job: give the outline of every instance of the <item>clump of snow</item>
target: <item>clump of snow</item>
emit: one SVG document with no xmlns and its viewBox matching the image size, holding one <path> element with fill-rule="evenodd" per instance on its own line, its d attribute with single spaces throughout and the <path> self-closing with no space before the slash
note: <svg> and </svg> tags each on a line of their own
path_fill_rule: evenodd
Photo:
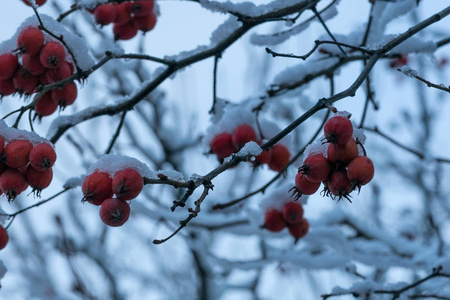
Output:
<svg viewBox="0 0 450 300">
<path fill-rule="evenodd" d="M 418 76 L 418 75 L 417 71 L 413 69 L 406 65 L 403 65 L 400 69 L 400 71 L 406 75 L 406 76 L 410 77 L 414 77 Z"/>
<path fill-rule="evenodd" d="M 237 153 L 237 155 L 244 156 L 250 155 L 252 156 L 256 156 L 260 155 L 263 150 L 262 149 L 256 142 L 252 141 L 246 143 L 242 149 Z"/>
<path fill-rule="evenodd" d="M 112 177 L 116 172 L 127 168 L 131 168 L 137 170 L 143 177 L 156 178 L 155 173 L 148 168 L 148 166 L 136 159 L 131 157 L 113 154 L 107 154 L 102 156 L 93 164 L 89 168 L 87 172 L 87 176 L 97 170 L 99 171 L 108 173 Z"/>
<path fill-rule="evenodd" d="M 62 36 L 65 42 L 75 56 L 78 66 L 83 70 L 87 70 L 96 64 L 84 40 L 68 30 L 60 23 L 55 20 L 51 17 L 41 13 L 40 17 L 44 26 L 47 29 L 57 36 Z M 21 31 L 28 27 L 38 27 L 40 24 L 36 16 L 34 15 L 23 21 L 11 39 L 5 41 L 0 44 L 0 53 L 7 53 L 17 49 L 17 39 Z M 56 39 L 44 32 L 45 41 L 56 41 Z M 66 59 L 71 62 L 72 59 L 68 53 Z"/>
<path fill-rule="evenodd" d="M 321 141 L 325 138 L 322 136 L 322 138 L 311 144 L 310 144 L 306 147 L 304 152 L 305 158 L 311 155 L 318 154 L 322 154 L 326 159 L 327 157 L 327 155 L 328 143 L 324 143 Z"/>
<path fill-rule="evenodd" d="M 36 145 L 42 143 L 46 143 L 54 147 L 54 146 L 51 142 L 46 139 L 41 137 L 37 134 L 34 132 L 22 130 L 14 128 L 8 126 L 4 120 L 0 120 L 0 135 L 5 139 L 5 143 L 8 143 L 15 140 L 26 140 L 30 141 L 33 145 Z"/>
<path fill-rule="evenodd" d="M 63 186 L 66 189 L 72 189 L 77 187 L 82 186 L 82 185 L 84 181 L 85 177 L 84 175 L 76 177 L 72 177 L 68 179 L 67 179 Z"/>
<path fill-rule="evenodd" d="M 160 171 L 153 172 L 153 178 L 149 173 L 149 176 L 144 176 L 153 179 L 159 178 L 158 175 L 160 174 L 165 176 L 169 179 L 181 182 L 184 182 L 185 180 L 184 175 L 181 173 L 177 171 L 173 170 L 158 170 Z"/>
<path fill-rule="evenodd" d="M 360 143 L 364 145 L 366 140 L 366 137 L 363 129 L 361 128 L 354 128 L 353 130 L 353 134 L 352 136 L 355 140 L 358 139 Z"/>
</svg>

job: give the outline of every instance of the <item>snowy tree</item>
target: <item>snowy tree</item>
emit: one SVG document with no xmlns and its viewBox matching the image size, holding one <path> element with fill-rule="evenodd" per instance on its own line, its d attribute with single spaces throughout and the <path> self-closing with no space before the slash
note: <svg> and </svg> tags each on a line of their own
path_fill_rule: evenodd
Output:
<svg viewBox="0 0 450 300">
<path fill-rule="evenodd" d="M 446 152 L 450 92 L 448 63 L 450 38 L 447 1 L 394 0 L 294 0 L 228 1 L 216 0 L 154 1 L 100 0 L 20 0 L 6 2 L 0 14 L 5 22 L 0 50 L 0 92 L 2 96 L 0 130 L 0 248 L 0 295 L 6 299 L 415 299 L 450 299 L 450 227 L 449 170 L 450 157 Z"/>
</svg>

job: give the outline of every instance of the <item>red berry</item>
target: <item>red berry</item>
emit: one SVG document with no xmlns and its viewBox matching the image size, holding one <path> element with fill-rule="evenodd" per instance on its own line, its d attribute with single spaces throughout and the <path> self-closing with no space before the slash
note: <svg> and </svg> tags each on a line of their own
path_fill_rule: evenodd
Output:
<svg viewBox="0 0 450 300">
<path fill-rule="evenodd" d="M 232 141 L 232 135 L 229 133 L 224 132 L 215 136 L 211 141 L 210 143 L 211 151 L 216 154 L 219 161 L 223 160 L 226 156 L 227 157 L 236 152 L 236 149 Z"/>
<path fill-rule="evenodd" d="M 100 217 L 103 222 L 107 225 L 114 227 L 122 226 L 128 219 L 130 214 L 130 207 L 128 203 L 122 200 L 115 198 L 108 198 L 101 204 L 100 213 Z"/>
<path fill-rule="evenodd" d="M 72 75 L 72 71 L 69 63 L 65 61 L 63 61 L 58 68 L 55 68 L 49 69 L 45 72 L 46 78 L 48 83 L 52 83 L 60 81 L 71 76 Z"/>
<path fill-rule="evenodd" d="M 263 227 L 270 231 L 274 232 L 278 232 L 285 228 L 286 227 L 286 223 L 283 217 L 281 212 L 275 209 L 271 209 L 267 211 L 266 210 L 265 216 L 264 223 Z"/>
<path fill-rule="evenodd" d="M 40 6 L 46 3 L 46 0 L 37 0 L 35 1 L 37 6 Z M 29 0 L 22 0 L 26 5 L 31 6 L 31 2 L 30 4 Z"/>
<path fill-rule="evenodd" d="M 0 153 L 2 153 L 5 145 L 5 141 L 4 137 L 0 135 Z M 1 167 L 0 169 L 1 171 Z"/>
<path fill-rule="evenodd" d="M 302 167 L 299 168 L 299 173 L 303 174 L 309 181 L 314 182 L 321 182 L 328 178 L 331 169 L 328 160 L 321 154 L 314 154 L 307 157 L 304 161 Z"/>
<path fill-rule="evenodd" d="M 353 132 L 353 127 L 351 122 L 346 116 L 338 115 L 331 118 L 325 123 L 324 127 L 324 131 L 325 139 L 329 142 L 333 144 L 342 145 L 346 143 L 351 139 Z"/>
<path fill-rule="evenodd" d="M 52 41 L 50 41 L 45 44 L 42 48 L 39 55 L 40 60 L 43 66 L 47 68 L 58 68 L 63 62 L 65 60 L 66 54 L 65 50 L 63 45 L 58 42 Z"/>
<path fill-rule="evenodd" d="M 8 168 L 0 175 L 0 188 L 6 196 L 9 202 L 11 202 L 23 191 L 26 184 L 25 177 L 18 169 Z"/>
<path fill-rule="evenodd" d="M 52 168 L 42 171 L 38 171 L 31 166 L 28 166 L 28 167 L 25 173 L 25 177 L 26 181 L 36 194 L 39 197 L 42 190 L 49 186 L 52 180 L 53 176 Z"/>
<path fill-rule="evenodd" d="M 292 201 L 285 204 L 282 209 L 282 215 L 284 220 L 289 224 L 295 224 L 300 223 L 303 217 L 303 209 L 300 203 Z"/>
<path fill-rule="evenodd" d="M 347 177 L 351 182 L 353 186 L 357 186 L 359 187 L 368 183 L 371 181 L 374 175 L 374 167 L 373 163 L 369 157 L 363 156 L 358 156 L 350 162 L 347 168 Z"/>
<path fill-rule="evenodd" d="M 152 12 L 151 14 L 143 16 L 136 17 L 132 19 L 133 26 L 139 30 L 143 31 L 144 33 L 149 31 L 153 29 L 155 27 L 157 19 L 156 18 L 156 14 L 155 16 Z"/>
<path fill-rule="evenodd" d="M 9 238 L 8 234 L 6 230 L 3 226 L 0 226 L 0 250 L 4 248 L 5 248 L 6 244 L 7 245 Z"/>
<path fill-rule="evenodd" d="M 116 18 L 117 15 L 116 6 L 112 4 L 105 4 L 103 5 L 97 6 L 94 11 L 94 17 L 97 24 L 104 26 L 114 22 Z"/>
<path fill-rule="evenodd" d="M 271 158 L 269 163 L 268 164 L 269 168 L 274 171 L 279 172 L 285 168 L 288 165 L 290 157 L 290 153 L 289 151 L 284 145 L 280 144 L 276 144 L 269 150 L 271 155 Z"/>
<path fill-rule="evenodd" d="M 127 40 L 131 39 L 137 35 L 138 29 L 134 27 L 133 22 L 128 22 L 120 25 L 117 23 L 114 24 L 113 29 L 115 40 Z"/>
<path fill-rule="evenodd" d="M 359 154 L 357 145 L 354 139 L 350 139 L 348 142 L 343 145 L 341 145 L 329 144 L 327 152 L 328 160 L 332 162 L 340 162 L 346 164 L 348 163 L 358 156 Z"/>
<path fill-rule="evenodd" d="M 15 55 L 7 53 L 5 54 L 0 55 L 0 80 L 5 80 L 13 77 L 14 74 L 19 65 L 18 59 Z"/>
<path fill-rule="evenodd" d="M 0 80 L 0 98 L 4 96 L 12 95 L 16 90 L 12 79 L 7 79 L 5 80 Z"/>
<path fill-rule="evenodd" d="M 142 190 L 144 185 L 144 181 L 142 177 L 139 172 L 131 168 L 126 168 L 128 169 L 121 170 L 115 173 L 112 180 L 112 189 L 114 193 L 119 199 L 124 200 L 130 200 L 136 198 Z"/>
<path fill-rule="evenodd" d="M 330 193 L 335 196 L 339 197 L 338 200 L 345 198 L 349 200 L 349 195 L 353 188 L 351 183 L 347 176 L 346 172 L 342 171 L 337 171 L 332 174 L 327 184 L 327 188 Z"/>
<path fill-rule="evenodd" d="M 132 18 L 128 11 L 128 8 L 126 8 L 132 4 L 129 2 L 125 2 L 118 5 L 116 5 L 116 10 L 117 14 L 116 15 L 115 24 L 120 25 L 122 25 L 130 22 Z"/>
<path fill-rule="evenodd" d="M 39 99 L 35 106 L 35 111 L 36 115 L 40 120 L 43 116 L 47 116 L 53 114 L 56 110 L 58 106 L 57 103 L 54 102 L 52 98 L 52 92 L 48 91 Z"/>
<path fill-rule="evenodd" d="M 42 64 L 38 55 L 32 56 L 28 54 L 24 54 L 22 57 L 22 64 L 23 68 L 27 70 L 33 75 L 39 75 L 45 72 L 45 68 Z"/>
<path fill-rule="evenodd" d="M 84 196 L 81 202 L 87 201 L 92 204 L 97 205 L 101 205 L 104 200 L 113 196 L 112 185 L 112 179 L 108 173 L 96 171 L 86 177 L 83 183 L 82 187 L 82 191 Z"/>
<path fill-rule="evenodd" d="M 288 224 L 288 229 L 290 234 L 295 238 L 296 242 L 307 234 L 309 230 L 309 222 L 305 219 L 301 219 L 301 220 L 299 223 L 295 224 Z"/>
<path fill-rule="evenodd" d="M 319 188 L 321 183 L 319 182 L 312 182 L 307 179 L 306 176 L 302 175 L 303 174 L 298 173 L 295 178 L 295 186 L 290 190 L 293 190 L 293 197 L 295 194 L 295 198 L 299 198 L 302 195 L 311 195 L 315 193 Z"/>
<path fill-rule="evenodd" d="M 33 148 L 30 152 L 29 156 L 29 160 L 30 164 L 35 170 L 40 171 L 45 171 L 51 168 L 55 162 L 57 157 L 54 148 L 49 144 L 44 142 L 36 145 Z"/>
<path fill-rule="evenodd" d="M 70 105 L 73 104 L 77 97 L 77 88 L 75 83 L 71 82 L 67 84 L 62 88 L 55 88 L 51 93 L 53 101 L 58 104 L 61 108 L 65 108 L 65 107 Z"/>
<path fill-rule="evenodd" d="M 25 94 L 29 95 L 33 93 L 35 88 L 37 87 L 39 82 L 38 77 L 33 75 L 26 69 L 25 69 L 21 66 L 18 70 L 12 79 L 15 90 L 21 94 Z"/>
<path fill-rule="evenodd" d="M 402 66 L 407 64 L 409 59 L 408 60 L 408 55 L 404 54 L 399 57 L 400 58 L 395 58 L 391 59 L 389 63 L 390 67 L 396 69 L 402 67 Z"/>
<path fill-rule="evenodd" d="M 11 168 L 19 168 L 23 167 L 27 165 L 29 161 L 29 154 L 33 147 L 32 143 L 27 140 L 14 140 L 9 143 L 5 146 L 4 151 L 2 155 L 2 159 L 4 160 L 5 164 Z"/>
<path fill-rule="evenodd" d="M 247 143 L 251 141 L 255 141 L 257 140 L 257 136 L 255 131 L 252 126 L 251 126 L 247 124 L 244 124 L 237 126 L 234 130 L 232 137 L 232 141 L 236 149 L 240 149 Z"/>
<path fill-rule="evenodd" d="M 42 31 L 37 28 L 33 27 L 28 27 L 19 34 L 17 42 L 18 48 L 22 53 L 27 54 L 33 56 L 39 53 L 44 44 L 45 39 Z"/>
<path fill-rule="evenodd" d="M 129 14 L 135 17 L 136 16 L 144 16 L 152 14 L 154 6 L 154 2 L 152 1 L 136 1 L 129 3 L 132 5 L 125 6 L 126 9 Z"/>
</svg>

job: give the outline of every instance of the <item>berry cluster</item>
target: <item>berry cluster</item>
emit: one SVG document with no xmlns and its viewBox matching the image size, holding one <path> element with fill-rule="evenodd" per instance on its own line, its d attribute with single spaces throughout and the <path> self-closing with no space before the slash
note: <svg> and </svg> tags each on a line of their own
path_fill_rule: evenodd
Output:
<svg viewBox="0 0 450 300">
<path fill-rule="evenodd" d="M 9 240 L 9 238 L 8 234 L 6 230 L 3 226 L 0 226 L 0 250 L 2 250 L 7 244 Z"/>
<path fill-rule="evenodd" d="M 52 167 L 56 159 L 56 154 L 54 148 L 49 143 L 43 142 L 33 145 L 32 141 L 25 139 L 18 139 L 6 141 L 0 134 L 0 195 L 4 193 L 10 203 L 13 200 L 30 185 L 33 192 L 38 196 L 40 196 L 41 191 L 50 185 L 53 177 Z"/>
<path fill-rule="evenodd" d="M 37 6 L 40 6 L 46 3 L 47 0 L 35 0 Z M 22 0 L 23 2 L 24 3 L 29 6 L 31 6 L 31 4 L 29 0 Z"/>
<path fill-rule="evenodd" d="M 126 168 L 111 174 L 98 170 L 85 177 L 82 187 L 83 197 L 82 202 L 86 201 L 97 206 L 101 205 L 100 212 L 100 219 L 107 225 L 115 227 L 123 225 L 128 220 L 130 212 L 130 205 L 125 201 L 134 199 L 139 195 L 143 188 L 144 183 L 143 178 L 139 172 L 132 168 Z M 112 195 L 116 195 L 115 199 Z"/>
<path fill-rule="evenodd" d="M 409 60 L 409 58 L 407 54 L 402 54 L 400 57 L 391 59 L 389 62 L 389 64 L 390 68 L 395 69 L 397 69 L 407 64 Z"/>
<path fill-rule="evenodd" d="M 282 230 L 286 227 L 288 228 L 290 234 L 295 238 L 296 242 L 307 234 L 309 229 L 309 224 L 307 220 L 303 216 L 304 210 L 299 202 L 290 201 L 284 205 L 281 211 L 274 208 L 270 209 L 266 211 L 265 216 L 264 223 L 262 227 L 270 231 L 274 232 L 278 232 Z"/>
<path fill-rule="evenodd" d="M 211 152 L 216 154 L 218 160 L 222 163 L 224 159 L 234 153 L 236 153 L 247 143 L 251 141 L 257 142 L 260 146 L 262 142 L 257 136 L 256 132 L 253 127 L 247 124 L 241 124 L 234 129 L 233 133 L 224 132 L 214 136 L 210 143 Z M 250 162 L 256 167 L 264 164 L 268 164 L 269 168 L 275 171 L 279 172 L 289 163 L 290 153 L 288 149 L 283 144 L 276 144 L 268 151 L 263 151 L 260 155 L 255 157 L 255 159 Z"/>
<path fill-rule="evenodd" d="M 18 34 L 17 45 L 17 49 L 12 52 L 19 54 L 5 53 L 0 55 L 0 96 L 6 96 L 15 93 L 28 96 L 34 93 L 39 85 L 45 85 L 60 81 L 69 77 L 73 74 L 74 70 L 73 63 L 67 61 L 66 51 L 63 45 L 57 41 L 46 41 L 44 34 L 41 30 L 35 27 L 27 27 Z M 62 109 L 74 102 L 77 96 L 77 88 L 74 82 L 70 82 L 63 87 L 56 88 L 44 94 L 35 105 L 36 117 L 41 118 L 49 115 L 55 112 L 58 106 Z"/>
<path fill-rule="evenodd" d="M 102 26 L 113 23 L 113 31 L 115 40 L 129 40 L 136 36 L 139 30 L 145 33 L 153 29 L 156 23 L 156 15 L 154 12 L 154 0 L 146 0 L 144 1 L 134 1 L 124 2 L 120 4 L 116 3 L 109 3 L 98 6 L 92 11 L 96 23 Z"/>
<path fill-rule="evenodd" d="M 349 197 L 351 192 L 356 189 L 360 190 L 361 186 L 366 184 L 371 181 L 374 175 L 374 167 L 372 161 L 366 155 L 363 147 L 364 155 L 360 156 L 358 147 L 358 143 L 362 148 L 362 143 L 357 139 L 353 139 L 353 127 L 351 121 L 345 115 L 336 115 L 328 120 L 324 126 L 324 133 L 327 144 L 326 158 L 324 153 L 317 153 L 313 152 L 304 160 L 303 164 L 299 169 L 295 179 L 295 187 L 292 188 L 294 194 L 297 198 L 303 195 L 313 195 L 319 188 L 322 181 L 324 185 L 324 194 L 333 198 L 338 197 L 338 200 L 345 198 L 350 201 Z"/>
</svg>

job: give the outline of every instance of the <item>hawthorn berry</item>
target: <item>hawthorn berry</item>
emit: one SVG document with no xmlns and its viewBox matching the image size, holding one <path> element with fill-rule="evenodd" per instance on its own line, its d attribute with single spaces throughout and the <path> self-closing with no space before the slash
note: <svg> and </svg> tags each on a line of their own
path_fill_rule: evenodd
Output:
<svg viewBox="0 0 450 300">
<path fill-rule="evenodd" d="M 48 91 L 39 99 L 35 106 L 35 118 L 37 117 L 39 120 L 43 118 L 42 117 L 50 115 L 54 113 L 57 109 L 58 105 L 53 101 L 52 96 L 52 92 Z"/>
<path fill-rule="evenodd" d="M 353 186 L 359 188 L 363 185 L 369 183 L 372 179 L 374 175 L 374 167 L 373 163 L 371 159 L 365 156 L 358 156 L 350 162 L 347 168 L 347 176 Z"/>
<path fill-rule="evenodd" d="M 0 153 L 2 153 L 5 145 L 5 141 L 4 137 L 0 135 Z"/>
<path fill-rule="evenodd" d="M 33 27 L 26 27 L 19 35 L 17 41 L 18 50 L 20 53 L 27 54 L 33 56 L 39 53 L 44 44 L 45 39 L 42 31 L 37 28 Z"/>
<path fill-rule="evenodd" d="M 127 40 L 131 39 L 137 35 L 138 29 L 134 26 L 132 21 L 129 21 L 129 22 L 121 24 L 115 23 L 113 27 L 113 32 L 115 41 L 116 40 Z"/>
<path fill-rule="evenodd" d="M 119 199 L 124 200 L 130 200 L 136 198 L 142 190 L 144 185 L 144 180 L 140 173 L 136 170 L 131 168 L 127 168 L 116 172 L 113 177 L 112 182 L 112 189 L 114 193 Z"/>
<path fill-rule="evenodd" d="M 329 161 L 332 162 L 340 162 L 344 164 L 347 164 L 359 155 L 359 153 L 357 145 L 354 139 L 352 138 L 342 145 L 337 145 L 330 143 L 327 150 L 327 156 Z"/>
<path fill-rule="evenodd" d="M 102 26 L 107 25 L 114 22 L 116 18 L 117 15 L 116 6 L 112 4 L 104 4 L 96 7 L 94 11 L 94 15 L 95 21 L 96 23 Z"/>
<path fill-rule="evenodd" d="M 109 174 L 105 172 L 96 171 L 86 177 L 83 183 L 82 187 L 82 191 L 84 196 L 82 202 L 88 201 L 90 203 L 96 205 L 101 205 L 104 200 L 113 196 L 112 185 L 112 179 Z"/>
<path fill-rule="evenodd" d="M 7 244 L 9 240 L 9 238 L 8 234 L 6 230 L 3 226 L 0 225 L 0 250 L 2 250 Z"/>
<path fill-rule="evenodd" d="M 301 204 L 298 202 L 292 201 L 285 204 L 282 209 L 282 215 L 287 224 L 295 224 L 300 223 L 303 217 L 303 208 Z"/>
<path fill-rule="evenodd" d="M 30 152 L 29 156 L 29 160 L 31 167 L 38 171 L 45 171 L 51 168 L 55 162 L 57 157 L 54 148 L 50 144 L 46 143 L 41 143 L 34 146 Z"/>
<path fill-rule="evenodd" d="M 37 6 L 40 6 L 46 3 L 47 0 L 35 0 Z M 29 0 L 22 0 L 22 3 L 23 1 L 26 5 L 31 6 L 31 2 L 30 4 Z"/>
<path fill-rule="evenodd" d="M 331 169 L 328 160 L 321 154 L 314 154 L 309 156 L 304 160 L 303 165 L 299 168 L 298 172 L 304 175 L 309 181 L 314 182 L 321 182 L 328 178 Z"/>
<path fill-rule="evenodd" d="M 4 170 L 0 176 L 0 188 L 6 196 L 9 202 L 12 202 L 26 187 L 26 183 L 24 175 L 17 169 L 13 168 L 9 168 Z"/>
<path fill-rule="evenodd" d="M 65 59 L 66 55 L 66 53 L 63 45 L 58 42 L 54 41 L 50 41 L 45 44 L 42 48 L 39 55 L 40 60 L 42 64 L 45 68 L 59 68 Z"/>
<path fill-rule="evenodd" d="M 351 202 L 349 198 L 350 197 L 349 195 L 353 189 L 351 182 L 350 182 L 345 171 L 339 171 L 332 173 L 329 180 L 327 183 L 327 193 L 331 193 L 333 195 L 338 197 L 338 200 L 345 198 Z"/>
<path fill-rule="evenodd" d="M 29 155 L 33 147 L 32 143 L 27 140 L 15 140 L 10 142 L 5 146 L 4 151 L 2 155 L 2 159 L 8 167 L 13 168 L 19 168 L 23 167 L 27 165 L 29 161 Z"/>
<path fill-rule="evenodd" d="M 52 83 L 60 81 L 71 76 L 72 72 L 70 65 L 67 61 L 63 61 L 58 68 L 47 69 L 45 73 L 46 77 L 48 83 Z"/>
<path fill-rule="evenodd" d="M 324 128 L 324 132 L 325 138 L 329 143 L 337 145 L 343 145 L 348 142 L 351 138 L 353 133 L 353 126 L 350 120 L 346 116 L 338 115 L 331 118 L 325 123 Z"/>
<path fill-rule="evenodd" d="M 152 12 L 151 14 L 143 16 L 140 16 L 133 18 L 132 22 L 134 27 L 139 30 L 140 30 L 145 33 L 151 30 L 155 27 L 157 19 L 156 18 L 156 14 L 155 16 Z"/>
<path fill-rule="evenodd" d="M 280 144 L 276 144 L 269 150 L 271 155 L 271 156 L 270 160 L 268 164 L 269 168 L 274 171 L 279 172 L 285 168 L 288 165 L 290 157 L 290 153 L 289 151 L 284 145 Z"/>
<path fill-rule="evenodd" d="M 236 149 L 232 141 L 232 134 L 225 132 L 214 136 L 210 143 L 211 151 L 216 154 L 218 159 L 220 161 L 227 157 L 236 152 Z"/>
<path fill-rule="evenodd" d="M 64 109 L 65 107 L 70 105 L 73 104 L 77 97 L 77 87 L 75 83 L 71 82 L 67 84 L 62 88 L 56 88 L 52 90 L 51 95 L 54 102 Z"/>
<path fill-rule="evenodd" d="M 36 196 L 40 196 L 41 191 L 49 186 L 51 182 L 53 177 L 53 173 L 52 168 L 49 168 L 43 171 L 39 171 L 35 169 L 31 166 L 29 165 L 25 173 L 25 179 L 26 181 L 29 185 L 33 189 L 32 192 L 36 193 Z"/>
<path fill-rule="evenodd" d="M 255 141 L 257 140 L 257 136 L 255 131 L 252 126 L 251 126 L 247 124 L 241 124 L 234 129 L 232 136 L 232 141 L 236 149 L 240 149 L 247 143 L 251 141 Z"/>
<path fill-rule="evenodd" d="M 34 92 L 34 89 L 38 86 L 39 82 L 39 80 L 37 76 L 33 75 L 26 69 L 22 66 L 20 66 L 18 70 L 15 74 L 12 80 L 15 90 L 21 94 L 25 94 L 30 95 Z"/>
<path fill-rule="evenodd" d="M 293 224 L 288 224 L 288 229 L 290 234 L 295 238 L 295 242 L 297 242 L 300 238 L 305 237 L 309 230 L 309 223 L 306 219 L 302 218 L 299 223 Z"/>
<path fill-rule="evenodd" d="M 283 217 L 281 212 L 275 209 L 271 209 L 265 212 L 264 225 L 263 223 L 262 227 L 265 228 L 270 231 L 274 232 L 278 232 L 282 230 L 286 227 L 286 222 Z"/>
<path fill-rule="evenodd" d="M 7 79 L 5 80 L 0 80 L 0 98 L 4 96 L 12 95 L 16 90 L 12 79 Z"/>
<path fill-rule="evenodd" d="M 321 183 L 319 182 L 312 182 L 308 180 L 305 176 L 299 173 L 298 172 L 295 178 L 295 186 L 290 190 L 293 192 L 292 196 L 297 199 L 303 195 L 311 195 L 315 193 L 319 188 Z"/>
<path fill-rule="evenodd" d="M 129 2 L 123 2 L 123 3 L 116 5 L 116 18 L 114 22 L 114 23 L 118 25 L 122 25 L 126 23 L 129 23 L 132 19 L 131 15 L 129 14 L 128 9 L 127 7 L 131 5 L 131 3 Z"/>
<path fill-rule="evenodd" d="M 122 226 L 128 219 L 130 214 L 130 208 L 129 204 L 125 201 L 115 198 L 108 198 L 101 204 L 100 213 L 100 217 L 104 224 L 114 227 Z"/>
<path fill-rule="evenodd" d="M 39 75 L 45 72 L 45 68 L 42 64 L 38 55 L 32 56 L 28 54 L 24 54 L 22 57 L 22 64 L 23 68 L 27 70 L 30 74 L 35 75 Z"/>
<path fill-rule="evenodd" d="M 0 55 L 0 80 L 5 80 L 13 77 L 13 76 L 19 65 L 19 63 L 18 59 L 15 55 L 8 53 Z"/>
</svg>

